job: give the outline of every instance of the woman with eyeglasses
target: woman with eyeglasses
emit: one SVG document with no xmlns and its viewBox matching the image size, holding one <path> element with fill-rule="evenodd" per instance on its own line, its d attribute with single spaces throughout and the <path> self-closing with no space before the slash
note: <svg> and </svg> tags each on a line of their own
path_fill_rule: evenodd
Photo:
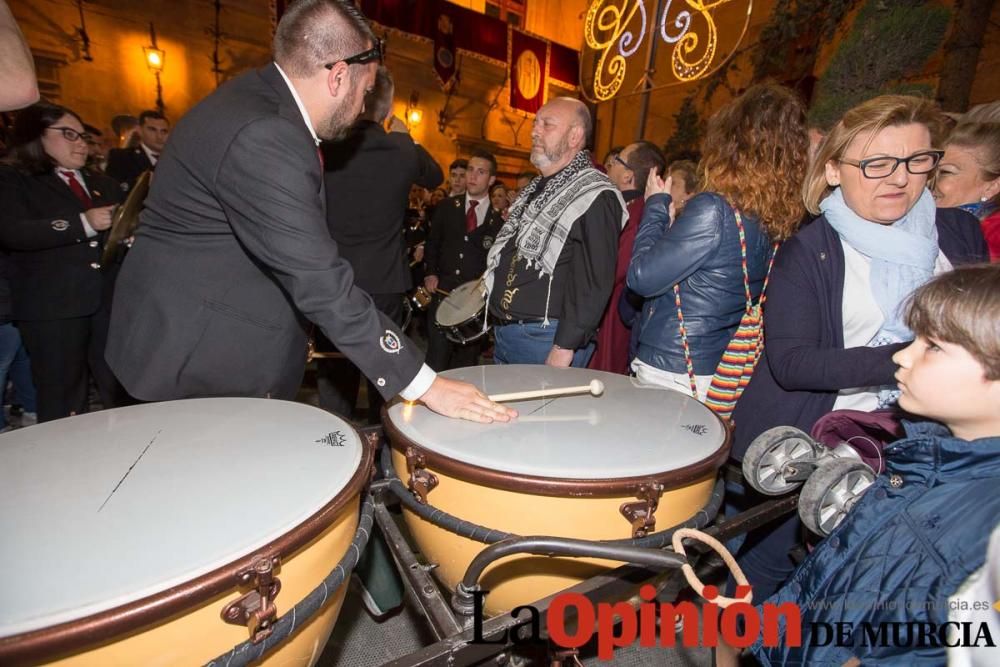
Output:
<svg viewBox="0 0 1000 667">
<path fill-rule="evenodd" d="M 84 168 L 88 155 L 87 137 L 80 116 L 63 106 L 41 103 L 20 111 L 13 127 L 13 165 L 0 167 L 0 243 L 9 254 L 12 319 L 16 322 L 31 361 L 33 378 L 36 385 L 39 423 L 87 411 L 88 370 L 92 373 L 107 407 L 114 402 L 116 383 L 103 358 L 110 300 L 100 262 L 104 238 L 112 220 L 112 211 L 122 192 L 113 179 Z"/>
<path fill-rule="evenodd" d="M 935 199 L 939 207 L 958 207 L 975 215 L 980 221 L 992 261 L 1000 261 L 1000 122 L 968 122 L 962 121 L 950 134 L 944 146 L 944 155 L 938 168 L 934 189 Z"/>
<path fill-rule="evenodd" d="M 734 413 L 734 457 L 740 460 L 753 439 L 772 426 L 793 426 L 808 432 L 819 418 L 834 409 L 872 410 L 893 406 L 897 397 L 892 356 L 913 338 L 903 321 L 903 307 L 911 292 L 934 276 L 958 265 L 987 259 L 987 249 L 975 218 L 961 210 L 936 208 L 927 182 L 940 160 L 943 117 L 931 101 L 905 96 L 881 96 L 849 110 L 825 138 L 807 174 L 802 193 L 807 210 L 820 216 L 787 241 L 778 253 L 771 277 L 765 315 L 765 349 L 761 360 Z M 794 569 L 788 552 L 797 540 L 799 524 L 796 516 L 778 526 L 750 533 L 738 558 L 753 586 L 755 600 L 768 598 Z"/>
</svg>

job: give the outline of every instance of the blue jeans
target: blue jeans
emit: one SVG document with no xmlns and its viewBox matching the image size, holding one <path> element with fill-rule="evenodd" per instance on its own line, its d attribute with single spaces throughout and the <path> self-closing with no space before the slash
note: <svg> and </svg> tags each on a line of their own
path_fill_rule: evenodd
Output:
<svg viewBox="0 0 1000 667">
<path fill-rule="evenodd" d="M 0 398 L 1 400 L 6 389 L 8 375 L 13 383 L 17 400 L 23 407 L 26 412 L 37 412 L 35 388 L 32 381 L 30 364 L 18 330 L 12 323 L 0 325 Z M 6 427 L 6 421 L 0 400 L 0 428 Z"/>
<path fill-rule="evenodd" d="M 547 327 L 541 323 L 513 323 L 494 326 L 495 345 L 494 360 L 495 364 L 544 364 L 553 344 L 559 321 L 551 318 Z M 575 350 L 571 367 L 586 367 L 595 349 L 594 341 L 584 347 Z"/>
</svg>

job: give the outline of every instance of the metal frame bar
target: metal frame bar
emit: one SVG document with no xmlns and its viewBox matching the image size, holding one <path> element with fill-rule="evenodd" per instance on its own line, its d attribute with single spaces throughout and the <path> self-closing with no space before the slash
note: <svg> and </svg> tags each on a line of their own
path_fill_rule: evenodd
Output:
<svg viewBox="0 0 1000 667">
<path fill-rule="evenodd" d="M 375 498 L 375 515 L 412 600 L 419 608 L 438 641 L 415 652 L 386 663 L 384 667 L 422 667 L 466 665 L 473 664 L 505 652 L 514 645 L 510 638 L 512 631 L 528 622 L 527 618 L 514 618 L 508 614 L 485 619 L 482 624 L 482 639 L 498 643 L 472 644 L 472 628 L 466 629 L 452 611 L 446 596 L 430 573 L 436 565 L 422 564 L 386 507 L 386 483 L 374 482 Z M 657 574 L 641 567 L 626 565 L 605 574 L 598 575 L 560 593 L 571 592 L 583 594 L 596 604 L 600 602 L 616 602 L 633 597 L 639 586 Z M 704 531 L 723 541 L 763 525 L 796 509 L 798 496 L 794 494 L 763 503 Z M 687 585 L 679 571 L 667 578 L 660 600 L 673 599 Z M 532 605 L 539 611 L 542 635 L 546 634 L 546 612 L 555 595 L 537 601 Z M 697 569 L 710 570 L 712 558 L 699 558 L 707 553 L 704 548 L 691 547 L 688 558 L 701 560 Z"/>
</svg>

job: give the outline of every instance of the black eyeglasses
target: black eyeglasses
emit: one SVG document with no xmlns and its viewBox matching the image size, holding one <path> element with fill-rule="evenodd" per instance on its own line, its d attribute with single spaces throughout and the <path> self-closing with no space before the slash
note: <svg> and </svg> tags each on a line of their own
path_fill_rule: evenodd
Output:
<svg viewBox="0 0 1000 667">
<path fill-rule="evenodd" d="M 381 63 L 384 56 L 385 39 L 378 39 L 373 47 L 365 51 L 349 57 L 341 59 L 335 62 L 323 65 L 326 69 L 330 70 L 335 66 L 336 62 L 343 62 L 348 65 L 355 64 L 364 64 L 376 59 Z"/>
<path fill-rule="evenodd" d="M 621 158 L 619 154 L 615 154 L 612 159 L 620 164 L 630 171 L 633 170 L 630 165 Z"/>
<path fill-rule="evenodd" d="M 934 170 L 942 158 L 944 151 L 932 150 L 917 153 L 906 158 L 886 157 L 874 157 L 857 161 L 841 157 L 838 162 L 843 163 L 860 168 L 864 177 L 871 179 L 884 178 L 892 175 L 901 163 L 906 165 L 906 169 L 910 174 L 919 175 L 928 173 Z"/>
<path fill-rule="evenodd" d="M 81 133 L 69 127 L 61 126 L 51 126 L 45 129 L 52 130 L 56 130 L 61 132 L 63 136 L 67 141 L 74 142 L 81 140 L 88 142 L 92 139 L 91 135 L 87 133 Z"/>
</svg>

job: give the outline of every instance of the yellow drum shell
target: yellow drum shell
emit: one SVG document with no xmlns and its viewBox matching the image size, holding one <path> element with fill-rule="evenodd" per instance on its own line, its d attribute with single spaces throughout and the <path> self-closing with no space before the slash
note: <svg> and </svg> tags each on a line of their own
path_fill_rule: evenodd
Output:
<svg viewBox="0 0 1000 667">
<path fill-rule="evenodd" d="M 237 586 L 238 573 L 247 571 L 257 555 L 280 556 L 280 564 L 274 574 L 282 583 L 275 601 L 279 618 L 316 588 L 348 551 L 358 524 L 361 491 L 371 475 L 372 449 L 364 443 L 361 465 L 341 494 L 291 532 L 246 558 L 163 593 L 80 620 L 0 640 L 0 664 L 24 663 L 107 666 L 118 665 L 143 667 L 204 664 L 250 638 L 247 627 L 224 622 L 220 615 L 223 608 L 253 586 Z M 347 588 L 345 581 L 313 617 L 255 665 L 310 666 L 318 660 L 336 622 Z"/>
<path fill-rule="evenodd" d="M 544 488 L 553 481 L 511 476 L 509 485 L 501 481 L 503 475 L 460 465 L 422 449 L 416 448 L 426 458 L 424 469 L 436 476 L 439 484 L 427 495 L 427 504 L 478 525 L 523 536 L 540 535 L 596 540 L 632 538 L 632 527 L 619 510 L 624 503 L 636 502 L 639 486 L 658 477 L 668 481 L 655 513 L 658 531 L 686 521 L 708 502 L 719 469 L 728 454 L 728 440 L 713 457 L 697 466 L 659 476 L 614 481 L 621 490 L 609 492 L 600 480 L 558 480 L 560 489 Z M 487 615 L 497 615 L 578 584 L 588 578 L 623 564 L 599 559 L 565 558 L 526 555 L 506 557 L 490 566 L 479 581 L 483 589 L 490 591 L 484 603 Z M 473 559 L 486 545 L 440 528 L 404 509 L 405 523 L 427 561 L 438 564 L 434 571 L 447 588 L 453 591 Z M 389 425 L 394 446 L 392 458 L 395 471 L 404 482 L 409 479 L 405 447 L 415 447 Z M 526 481 L 537 486 L 538 492 L 515 489 Z M 472 479 L 478 472 L 491 479 L 490 485 Z"/>
</svg>

